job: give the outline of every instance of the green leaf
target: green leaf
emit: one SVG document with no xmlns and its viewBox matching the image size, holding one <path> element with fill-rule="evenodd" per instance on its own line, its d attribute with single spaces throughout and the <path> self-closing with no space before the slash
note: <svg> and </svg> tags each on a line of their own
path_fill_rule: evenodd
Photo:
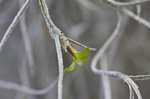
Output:
<svg viewBox="0 0 150 99">
<path fill-rule="evenodd" d="M 85 48 L 83 52 L 84 55 L 88 54 L 90 51 L 90 49 L 89 48 Z"/>
<path fill-rule="evenodd" d="M 77 60 L 75 60 L 77 64 L 81 67 L 82 66 L 86 63 L 86 61 L 88 58 L 89 57 L 85 55 L 89 53 L 89 48 L 85 48 L 83 52 L 82 53 L 80 52 L 74 54 L 76 59 Z"/>
<path fill-rule="evenodd" d="M 76 62 L 79 66 L 83 66 L 86 62 L 86 61 L 88 58 L 88 56 L 86 56 L 80 53 L 76 53 L 79 54 L 77 56 L 79 57 L 76 58 Z"/>
<path fill-rule="evenodd" d="M 86 62 L 86 61 L 88 58 L 88 56 L 86 56 L 89 52 L 90 51 L 89 48 L 85 48 L 83 52 L 77 52 L 73 53 L 73 61 L 71 65 L 63 71 L 66 72 L 71 72 L 76 68 L 74 67 L 78 64 L 80 67 L 83 66 Z"/>
<path fill-rule="evenodd" d="M 71 72 L 75 69 L 76 65 L 77 64 L 73 61 L 71 65 L 64 70 L 64 72 Z"/>
</svg>

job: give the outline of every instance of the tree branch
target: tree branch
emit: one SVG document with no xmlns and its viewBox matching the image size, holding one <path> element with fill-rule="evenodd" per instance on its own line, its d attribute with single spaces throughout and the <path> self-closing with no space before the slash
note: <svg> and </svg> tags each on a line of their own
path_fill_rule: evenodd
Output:
<svg viewBox="0 0 150 99">
<path fill-rule="evenodd" d="M 131 11 L 125 8 L 121 9 L 120 11 L 124 13 L 131 18 L 142 24 L 148 28 L 150 29 L 150 22 L 149 22 L 141 17 L 135 14 Z"/>
<path fill-rule="evenodd" d="M 145 3 L 150 2 L 150 0 L 139 0 L 126 2 L 121 2 L 113 0 L 106 0 L 107 2 L 114 6 L 120 7 L 129 6 L 140 5 Z"/>
<path fill-rule="evenodd" d="M 92 70 L 95 74 L 107 76 L 117 78 L 122 80 L 130 87 L 128 88 L 132 87 L 132 90 L 134 90 L 138 98 L 138 99 L 142 99 L 142 97 L 137 85 L 135 84 L 133 80 L 129 77 L 127 77 L 129 76 L 120 72 L 114 71 L 110 71 L 100 70 L 96 68 L 96 66 L 98 62 L 98 60 L 103 58 L 104 56 L 105 51 L 107 50 L 110 45 L 117 36 L 120 30 L 121 26 L 121 24 L 122 20 L 120 16 L 118 18 L 118 22 L 116 27 L 113 33 L 112 34 L 104 44 L 102 47 L 103 48 L 100 48 L 96 55 L 94 57 L 91 64 L 91 68 Z"/>
<path fill-rule="evenodd" d="M 35 65 L 34 60 L 32 50 L 31 42 L 28 31 L 27 32 L 26 18 L 26 14 L 23 14 L 22 16 L 22 20 L 20 22 L 20 27 L 22 35 L 23 40 L 24 42 L 25 52 L 27 56 L 27 60 L 29 64 L 29 68 L 31 69 L 29 69 L 32 75 L 34 75 L 34 69 L 35 71 L 34 66 Z M 20 7 L 22 4 L 22 2 L 25 0 L 19 0 Z"/>
<path fill-rule="evenodd" d="M 9 90 L 13 90 L 21 92 L 32 95 L 43 95 L 47 93 L 51 90 L 53 89 L 57 82 L 57 80 L 55 80 L 52 82 L 53 83 L 49 85 L 43 89 L 34 89 L 27 87 L 23 85 L 21 85 L 11 82 L 4 81 L 0 80 L 0 88 L 8 89 Z"/>
<path fill-rule="evenodd" d="M 8 39 L 12 32 L 14 28 L 17 24 L 18 23 L 20 18 L 28 7 L 31 0 L 26 0 L 26 1 L 18 12 L 17 14 L 10 25 L 9 26 L 4 35 L 1 41 L 0 42 L 0 52 L 1 52 L 4 45 Z"/>
<path fill-rule="evenodd" d="M 114 5 L 112 6 L 118 9 L 116 10 L 119 10 L 131 18 L 142 24 L 148 28 L 150 29 L 150 22 L 149 22 L 138 15 L 135 14 L 131 11 L 126 8 L 118 8 L 119 6 L 123 6 L 123 5 L 127 6 L 132 5 L 136 5 L 147 2 L 150 2 L 150 0 L 136 1 L 135 1 L 128 3 L 119 3 L 118 1 L 112 0 L 107 0 L 105 1 L 111 5 Z M 140 12 L 140 11 L 141 10 L 137 11 Z"/>
<path fill-rule="evenodd" d="M 63 65 L 63 61 L 61 48 L 59 36 L 60 36 L 62 32 L 61 31 L 53 22 L 51 19 L 50 15 L 49 14 L 48 8 L 46 3 L 45 0 L 39 0 L 39 3 L 41 8 L 42 14 L 44 17 L 46 23 L 49 30 L 49 33 L 50 35 L 55 41 L 56 48 L 58 61 L 59 69 L 58 85 L 58 99 L 62 99 L 63 95 L 62 96 L 63 92 L 63 78 L 64 72 Z"/>
<path fill-rule="evenodd" d="M 103 86 L 102 91 L 104 94 L 104 99 L 112 99 L 112 97 L 111 92 L 112 94 L 111 89 L 110 81 L 108 77 L 109 76 L 106 76 L 102 75 L 102 88 Z M 102 70 L 108 70 L 108 62 L 106 54 L 105 56 L 102 56 L 104 57 L 100 59 L 100 65 Z"/>
</svg>

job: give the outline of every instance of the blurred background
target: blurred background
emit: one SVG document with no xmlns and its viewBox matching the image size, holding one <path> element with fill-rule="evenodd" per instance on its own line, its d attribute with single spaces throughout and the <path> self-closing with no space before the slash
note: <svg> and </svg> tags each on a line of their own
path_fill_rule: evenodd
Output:
<svg viewBox="0 0 150 99">
<path fill-rule="evenodd" d="M 25 22 L 20 22 L 13 31 L 0 54 L 0 80 L 10 81 L 36 89 L 41 89 L 46 87 L 55 80 L 57 79 L 58 73 L 58 69 L 56 51 L 54 43 L 54 40 L 50 38 L 49 34 L 38 4 L 38 0 L 32 0 L 29 7 L 26 12 L 22 19 Z M 116 26 L 118 17 L 117 18 L 116 10 L 110 6 L 99 0 L 88 0 L 91 2 L 87 2 L 87 0 L 46 0 L 48 5 L 51 17 L 54 22 L 67 36 L 88 46 L 100 49 L 104 43 L 114 30 Z M 109 48 L 107 53 L 108 59 L 108 70 L 112 70 L 119 71 L 123 73 L 131 75 L 142 74 L 150 74 L 150 29 L 149 29 L 130 18 L 122 14 L 124 20 L 123 27 L 118 37 L 112 44 Z M 64 76 L 63 99 L 104 99 L 102 81 L 101 76 L 96 75 L 92 72 L 90 67 L 92 58 L 97 52 L 90 52 L 90 58 L 84 67 L 78 67 L 73 71 L 75 72 L 65 73 Z M 0 38 L 1 40 L 5 32 L 24 1 L 25 0 L 0 0 Z M 52 91 L 45 95 L 32 96 L 27 94 L 25 94 L 12 90 L 0 89 L 0 95 L 1 99 L 57 99 L 57 84 Z M 112 94 L 112 99 L 128 99 L 129 95 L 128 86 L 121 81 L 110 77 Z M 149 99 L 150 96 L 149 92 L 150 92 L 149 80 L 145 81 L 135 81 L 139 86 L 144 99 Z M 149 12 L 150 8 L 149 3 L 141 5 L 142 9 L 141 16 L 145 19 L 150 22 L 150 14 Z M 63 51 L 64 64 L 65 68 L 70 65 L 72 61 L 72 57 Z M 136 12 L 136 7 L 131 7 L 132 11 Z"/>
</svg>

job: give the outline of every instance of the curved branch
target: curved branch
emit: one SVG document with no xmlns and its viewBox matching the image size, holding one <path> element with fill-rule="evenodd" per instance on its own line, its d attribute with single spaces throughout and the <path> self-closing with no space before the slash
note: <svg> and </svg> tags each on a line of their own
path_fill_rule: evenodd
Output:
<svg viewBox="0 0 150 99">
<path fill-rule="evenodd" d="M 145 3 L 150 2 L 150 0 L 139 0 L 127 2 L 121 2 L 113 0 L 106 0 L 107 2 L 114 6 L 120 7 L 129 6 L 140 5 Z"/>
<path fill-rule="evenodd" d="M 91 69 L 94 71 L 98 70 L 96 69 L 96 65 L 98 61 L 103 55 L 105 51 L 109 46 L 112 42 L 117 36 L 120 30 L 121 23 L 121 19 L 122 20 L 120 16 L 119 15 L 118 19 L 119 17 L 117 25 L 114 31 L 111 36 L 110 36 L 106 42 L 103 46 L 101 49 L 100 47 L 100 49 L 95 56 L 92 61 L 91 65 Z"/>
<path fill-rule="evenodd" d="M 50 84 L 46 87 L 43 89 L 34 89 L 27 87 L 23 85 L 21 85 L 14 83 L 0 80 L 0 88 L 8 89 L 9 90 L 13 90 L 21 92 L 32 95 L 43 95 L 47 93 L 51 90 L 53 89 L 57 82 L 57 80 L 54 80 L 52 84 Z"/>
<path fill-rule="evenodd" d="M 94 57 L 91 64 L 91 68 L 94 73 L 99 75 L 103 75 L 116 78 L 123 80 L 129 87 L 133 87 L 132 88 L 135 92 L 138 98 L 138 99 L 142 99 L 142 97 L 137 85 L 135 84 L 133 80 L 129 77 L 127 77 L 129 76 L 120 72 L 114 71 L 110 71 L 100 70 L 96 68 L 96 66 L 98 62 L 98 60 L 103 58 L 105 52 L 112 42 L 117 36 L 120 30 L 121 26 L 122 19 L 120 15 L 119 14 L 118 21 L 117 25 L 114 31 L 110 37 L 103 46 L 101 49 L 100 47 L 100 49 Z"/>
</svg>

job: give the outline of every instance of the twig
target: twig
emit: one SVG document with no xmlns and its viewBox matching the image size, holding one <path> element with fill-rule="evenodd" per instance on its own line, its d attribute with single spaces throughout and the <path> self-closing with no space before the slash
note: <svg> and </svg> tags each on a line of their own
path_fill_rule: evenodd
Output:
<svg viewBox="0 0 150 99">
<path fill-rule="evenodd" d="M 150 22 L 149 22 L 138 15 L 135 14 L 131 11 L 126 8 L 120 8 L 118 9 L 118 7 L 121 6 L 125 5 L 126 6 L 133 5 L 137 5 L 143 3 L 150 2 L 150 0 L 144 0 L 140 1 L 142 0 L 138 1 L 134 1 L 129 3 L 119 3 L 118 1 L 112 0 L 106 0 L 106 2 L 107 2 L 111 5 L 112 5 L 119 10 L 124 13 L 131 18 L 142 24 L 148 28 L 150 29 Z"/>
<path fill-rule="evenodd" d="M 34 89 L 27 87 L 23 85 L 21 85 L 11 82 L 4 81 L 0 80 L 0 88 L 8 89 L 9 90 L 13 90 L 25 93 L 25 94 L 36 95 L 42 95 L 46 94 L 51 90 L 53 89 L 57 82 L 57 80 L 55 80 L 52 82 L 53 83 L 49 85 L 43 89 Z"/>
<path fill-rule="evenodd" d="M 20 18 L 25 11 L 28 7 L 31 0 L 26 0 L 26 1 L 18 12 L 17 14 L 10 25 L 9 26 L 4 35 L 0 43 L 0 52 L 1 52 L 3 47 L 5 43 L 8 39 L 14 28 L 19 21 Z"/>
<path fill-rule="evenodd" d="M 57 52 L 57 56 L 59 65 L 59 72 L 58 85 L 58 99 L 62 99 L 62 97 L 63 95 L 62 96 L 63 92 L 62 89 L 63 91 L 63 77 L 64 73 L 63 64 L 62 54 L 61 47 L 59 39 L 59 38 L 58 34 L 55 38 L 55 43 Z"/>
<path fill-rule="evenodd" d="M 58 85 L 58 99 L 62 99 L 63 95 L 63 78 L 64 72 L 63 65 L 63 61 L 61 48 L 60 41 L 59 37 L 61 34 L 62 33 L 60 29 L 56 27 L 56 26 L 51 19 L 49 13 L 47 5 L 45 1 L 46 0 L 39 0 L 39 2 L 42 12 L 43 15 L 46 23 L 49 30 L 49 33 L 51 36 L 55 41 L 56 48 L 58 61 L 59 69 Z"/>
<path fill-rule="evenodd" d="M 117 36 L 121 27 L 121 24 L 122 20 L 120 16 L 115 30 L 110 37 L 106 42 L 107 43 L 104 43 L 103 47 L 100 49 L 94 57 L 91 64 L 91 68 L 94 73 L 99 75 L 103 75 L 116 78 L 123 80 L 125 83 L 126 81 L 126 85 L 127 83 L 129 87 L 130 85 L 135 92 L 138 98 L 138 99 L 142 99 L 142 97 L 137 85 L 135 84 L 133 80 L 126 75 L 120 72 L 112 71 L 110 71 L 100 70 L 96 68 L 96 65 L 99 59 L 103 58 L 105 52 L 112 42 Z"/>
<path fill-rule="evenodd" d="M 130 92 L 129 95 L 129 99 L 134 99 L 134 92 L 131 85 L 128 83 L 129 91 Z"/>
<path fill-rule="evenodd" d="M 114 6 L 120 7 L 129 6 L 140 5 L 145 3 L 150 2 L 150 0 L 139 0 L 127 2 L 121 2 L 113 0 L 106 0 L 107 2 Z"/>
<path fill-rule="evenodd" d="M 94 73 L 98 74 L 102 74 L 102 78 L 105 78 L 103 77 L 105 74 L 106 71 L 106 75 L 111 76 L 112 76 L 110 72 L 109 74 L 109 71 L 99 70 L 96 68 L 96 64 L 98 63 L 98 60 L 102 63 L 99 65 L 104 65 L 104 66 L 102 66 L 102 68 L 103 70 L 105 66 L 106 68 L 106 66 L 103 64 L 103 59 L 104 61 L 103 57 L 105 57 L 104 54 L 105 51 L 109 46 L 112 42 L 117 36 L 120 30 L 121 26 L 121 22 L 122 20 L 120 15 L 119 14 L 118 21 L 117 25 L 114 31 L 110 37 L 106 42 L 104 45 L 98 52 L 94 57 L 91 64 L 91 68 Z M 109 98 L 111 99 L 111 97 L 107 97 L 107 91 L 106 93 L 107 88 L 104 92 L 104 99 L 108 99 L 106 98 L 110 99 Z M 105 83 L 107 82 L 102 81 Z"/>
<path fill-rule="evenodd" d="M 23 39 L 25 48 L 25 52 L 27 56 L 28 64 L 29 62 L 29 68 L 31 69 L 29 69 L 32 75 L 34 75 L 34 60 L 32 51 L 31 42 L 28 31 L 27 32 L 26 19 L 25 15 L 26 17 L 25 13 L 24 13 L 20 22 L 20 27 Z M 25 0 L 19 0 L 20 6 L 23 4 L 21 3 Z"/>
<path fill-rule="evenodd" d="M 88 48 L 92 51 L 96 51 L 96 48 L 92 48 L 88 47 L 87 46 L 76 41 L 70 38 L 67 38 L 69 41 L 79 46 L 84 48 Z"/>
<path fill-rule="evenodd" d="M 143 3 L 150 2 L 150 0 L 141 0 L 143 1 L 140 0 L 128 2 L 122 2 L 122 3 L 117 1 L 111 0 L 105 0 L 108 4 L 113 5 L 113 7 L 117 8 L 118 11 L 119 10 L 124 13 L 128 16 L 140 23 L 144 25 L 145 26 L 150 29 L 150 22 L 149 22 L 138 15 L 135 14 L 131 11 L 126 8 L 120 8 L 118 9 L 118 7 L 125 6 L 129 6 L 136 5 L 137 6 Z M 138 7 L 138 13 L 142 11 L 139 10 L 142 9 Z M 89 1 L 86 1 L 91 4 L 92 4 L 93 7 L 94 4 Z M 88 7 L 88 5 L 83 5 L 86 7 Z M 83 4 L 83 2 L 80 3 Z M 91 7 L 89 8 L 92 9 Z"/>
<path fill-rule="evenodd" d="M 119 32 L 121 24 L 121 20 L 122 20 L 120 16 L 118 19 L 118 21 L 117 25 L 114 31 L 110 37 L 108 39 L 101 49 L 99 50 L 93 59 L 91 65 L 92 70 L 95 71 L 96 68 L 95 68 L 98 61 L 103 55 L 105 51 L 109 46 L 112 42 L 117 36 Z"/>
<path fill-rule="evenodd" d="M 150 80 L 150 75 L 130 75 L 128 76 L 135 80 Z"/>
<path fill-rule="evenodd" d="M 46 22 L 47 26 L 48 27 L 50 36 L 51 36 L 54 40 L 56 35 L 61 35 L 61 33 L 62 33 L 60 29 L 58 28 L 57 27 L 53 22 L 51 19 L 50 15 L 49 14 L 48 8 L 45 2 L 45 0 L 39 0 L 40 5 L 42 12 L 42 14 Z"/>
<path fill-rule="evenodd" d="M 150 22 L 148 22 L 148 21 L 144 19 L 139 16 L 138 16 L 131 11 L 125 8 L 124 8 L 122 9 L 121 10 L 121 11 L 133 19 L 142 24 L 148 28 L 150 29 Z"/>
<path fill-rule="evenodd" d="M 110 80 L 109 80 L 108 76 L 102 76 L 102 85 L 103 89 L 102 87 L 104 95 L 104 99 L 112 99 L 111 90 Z M 108 62 L 107 64 L 108 60 L 107 62 L 107 57 L 105 54 L 105 57 L 104 55 L 102 59 L 101 57 L 100 63 L 101 69 L 106 70 L 108 70 Z"/>
<path fill-rule="evenodd" d="M 18 67 L 19 76 L 20 78 L 21 84 L 27 87 L 30 87 L 29 77 L 27 69 L 27 64 L 26 66 L 27 62 L 27 57 L 23 57 L 22 63 L 21 66 Z M 19 92 L 18 92 L 16 96 L 16 99 L 23 99 L 26 95 L 26 94 Z M 30 96 L 26 96 L 29 98 L 29 97 L 32 98 Z"/>
</svg>

